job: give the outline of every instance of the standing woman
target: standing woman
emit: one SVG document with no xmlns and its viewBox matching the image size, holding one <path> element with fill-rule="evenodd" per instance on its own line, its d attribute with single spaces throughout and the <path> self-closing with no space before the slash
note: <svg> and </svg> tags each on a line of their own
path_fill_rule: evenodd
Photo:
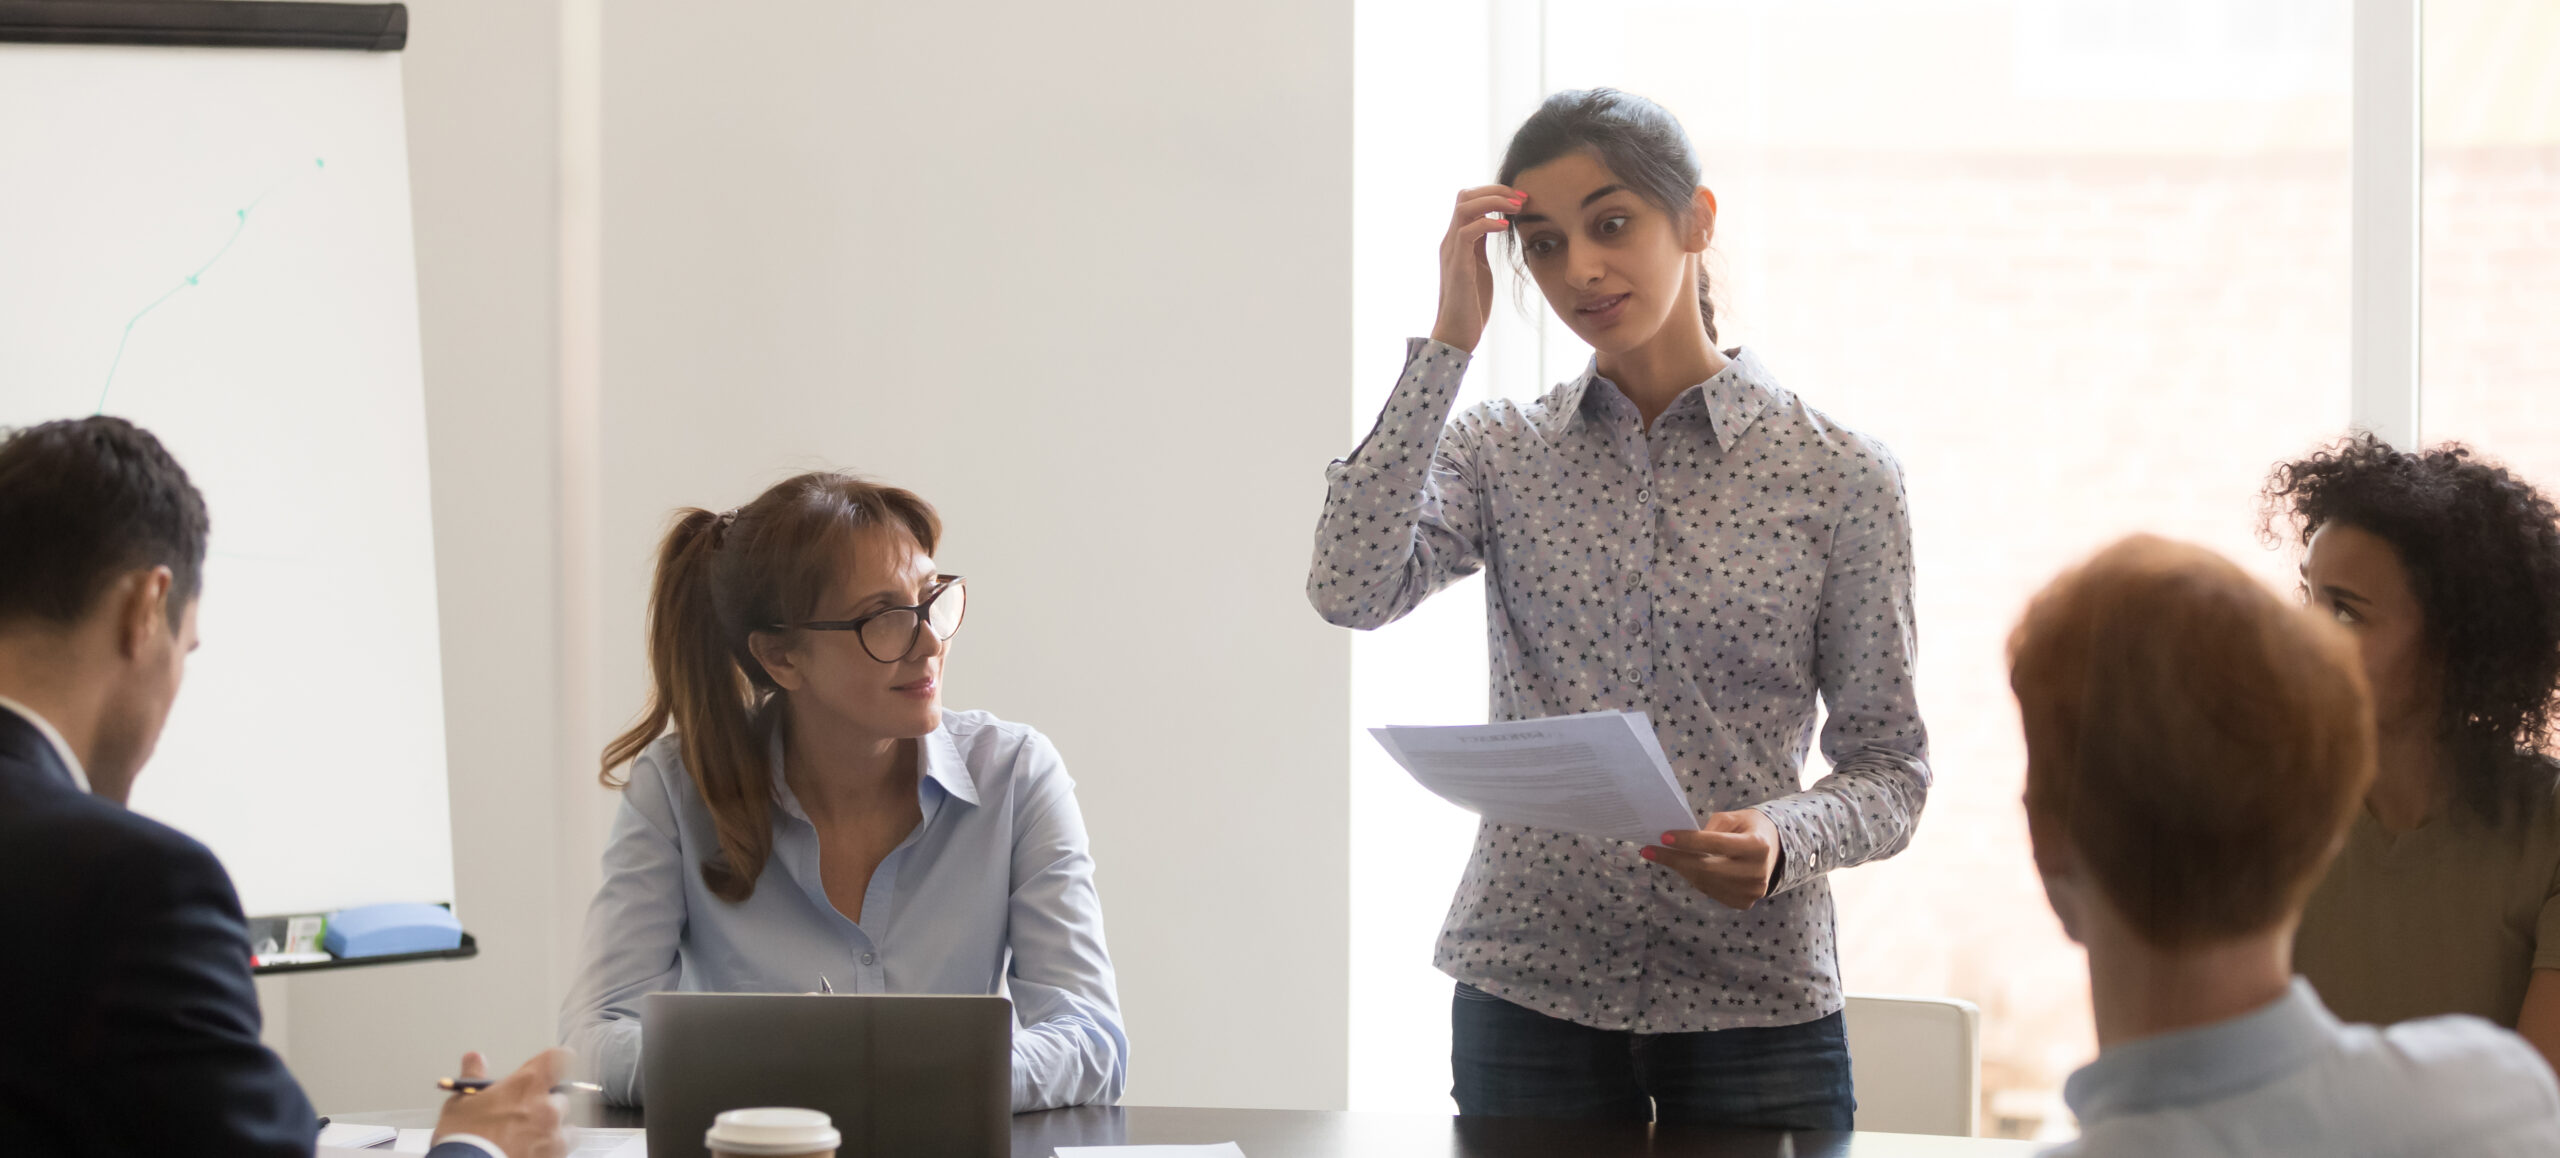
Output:
<svg viewBox="0 0 2560 1158">
<path fill-rule="evenodd" d="M 563 1009 L 561 1035 L 595 1070 L 610 1102 L 640 1105 L 644 995 L 663 990 L 803 993 L 826 986 L 843 993 L 990 994 L 1005 986 L 1015 1007 L 1010 1096 L 1016 1112 L 1117 1100 L 1128 1058 L 1081 815 L 1059 753 L 1040 732 L 981 713 L 944 711 L 939 691 L 967 592 L 959 576 L 938 574 L 932 555 L 941 530 L 936 512 L 915 494 L 835 473 L 809 473 L 778 483 L 742 509 L 681 511 L 662 545 L 650 609 L 651 699 L 642 719 L 604 751 L 604 783 L 624 790 L 585 931 L 583 963 Z"/>
<path fill-rule="evenodd" d="M 2560 697 L 2560 509 L 2528 482 L 2456 445 L 2402 453 L 2368 434 L 2276 469 L 2268 485 L 2269 518 L 2287 517 L 2306 548 L 2303 567 L 2305 599 L 2349 627 L 2358 644 L 2376 710 L 2377 774 L 2339 854 L 2310 900 L 2296 936 L 2295 965 L 2342 1019 L 2383 1024 L 2444 1013 L 2470 1013 L 2516 1030 L 2551 1060 L 2560 1061 L 2560 772 L 2551 755 L 2555 697 Z"/>
<path fill-rule="evenodd" d="M 1664 109 L 1639 97 L 1602 89 L 1554 94 L 1514 135 L 1495 184 L 1463 190 L 1442 245 L 1440 312 L 1430 340 L 1417 340 L 1376 428 L 1348 459 L 1333 463 L 1309 581 L 1310 601 L 1333 624 L 1366 629 L 1392 622 L 1459 577 L 1486 569 L 1491 717 L 1498 722 L 1617 708 L 1647 712 L 1702 824 L 1648 846 L 1485 822 L 1441 935 L 1434 963 L 1453 977 L 1453 1093 L 1462 1114 L 1850 1129 L 1854 1110 L 1827 872 L 1899 852 L 1913 831 L 1931 778 L 1912 684 L 1915 644 L 1908 515 L 1898 466 L 1883 447 L 1803 403 L 1746 350 L 1718 352 L 1703 263 L 1717 212 L 1684 131 Z M 1555 313 L 1598 352 L 1583 374 L 1525 406 L 1496 401 L 1448 414 L 1493 302 L 1486 237 L 1504 231 Z M 1835 770 L 1808 790 L 1800 781 L 1820 697 L 1830 710 L 1820 739 Z"/>
</svg>

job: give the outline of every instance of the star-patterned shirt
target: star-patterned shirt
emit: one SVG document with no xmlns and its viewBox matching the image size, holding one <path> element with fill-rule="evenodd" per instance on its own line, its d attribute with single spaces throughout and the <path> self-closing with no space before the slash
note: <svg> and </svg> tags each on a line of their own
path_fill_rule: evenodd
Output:
<svg viewBox="0 0 2560 1158">
<path fill-rule="evenodd" d="M 1758 807 L 1779 832 L 1783 861 L 1769 897 L 1745 912 L 1727 909 L 1619 841 L 1484 822 L 1435 951 L 1435 965 L 1456 979 L 1541 1013 L 1604 1029 L 1659 1033 L 1804 1023 L 1843 1008 L 1827 872 L 1900 852 L 1913 832 L 1931 780 L 1913 683 L 1916 647 L 1909 517 L 1899 466 L 1884 447 L 1804 404 L 1743 349 L 1714 377 L 1685 391 L 1646 430 L 1633 403 L 1594 367 L 1531 403 L 1487 402 L 1447 419 L 1470 355 L 1420 338 L 1374 430 L 1349 459 L 1333 463 L 1309 579 L 1310 602 L 1333 624 L 1366 629 L 1392 622 L 1453 581 L 1485 568 L 1491 720 L 1508 721 L 1609 709 L 1647 712 L 1697 815 Z M 1806 789 L 1801 772 L 1815 728 L 1818 695 L 1830 709 L 1820 740 L 1834 771 Z"/>
</svg>

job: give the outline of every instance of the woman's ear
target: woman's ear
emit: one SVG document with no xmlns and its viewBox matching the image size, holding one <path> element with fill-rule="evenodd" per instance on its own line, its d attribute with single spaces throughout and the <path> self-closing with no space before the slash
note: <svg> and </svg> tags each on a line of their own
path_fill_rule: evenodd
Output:
<svg viewBox="0 0 2560 1158">
<path fill-rule="evenodd" d="M 1700 184 L 1693 195 L 1691 228 L 1683 246 L 1687 252 L 1700 253 L 1707 249 L 1713 237 L 1718 211 L 1717 201 L 1711 189 Z"/>
<path fill-rule="evenodd" d="M 748 649 L 775 684 L 787 691 L 801 691 L 806 680 L 797 669 L 795 660 L 781 632 L 756 631 L 749 634 Z"/>
</svg>

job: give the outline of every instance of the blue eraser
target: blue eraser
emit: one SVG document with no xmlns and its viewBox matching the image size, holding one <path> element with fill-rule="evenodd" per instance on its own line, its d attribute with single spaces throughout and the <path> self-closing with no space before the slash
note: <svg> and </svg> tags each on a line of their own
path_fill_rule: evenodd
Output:
<svg viewBox="0 0 2560 1158">
<path fill-rule="evenodd" d="M 461 945 L 462 927 L 450 909 L 437 905 L 417 903 L 388 903 L 345 909 L 329 914 L 321 946 L 339 959 L 456 949 Z"/>
</svg>

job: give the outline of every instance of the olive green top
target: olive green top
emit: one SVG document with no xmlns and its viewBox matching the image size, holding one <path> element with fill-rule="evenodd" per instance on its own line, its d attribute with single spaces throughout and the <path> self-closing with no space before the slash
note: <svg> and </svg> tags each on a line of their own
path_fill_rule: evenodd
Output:
<svg viewBox="0 0 2560 1158">
<path fill-rule="evenodd" d="M 2560 969 L 2560 807 L 2492 828 L 2455 808 L 2415 829 L 2394 836 L 2368 813 L 2359 810 L 2337 858 L 2309 901 L 2295 943 L 2295 968 L 2344 1021 L 2384 1024 L 2444 1013 L 2468 1013 L 2513 1028 L 2533 969 Z"/>
</svg>

